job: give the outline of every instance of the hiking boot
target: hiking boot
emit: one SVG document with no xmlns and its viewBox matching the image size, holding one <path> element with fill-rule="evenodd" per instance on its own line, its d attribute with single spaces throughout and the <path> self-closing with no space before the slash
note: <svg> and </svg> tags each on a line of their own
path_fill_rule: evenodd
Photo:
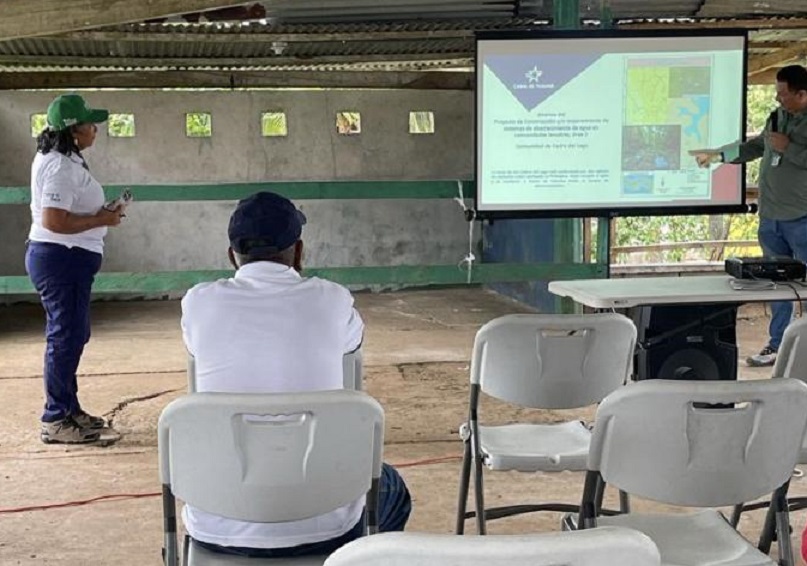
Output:
<svg viewBox="0 0 807 566">
<path fill-rule="evenodd" d="M 87 429 L 101 429 L 106 426 L 106 422 L 104 418 L 91 415 L 81 410 L 79 412 L 72 415 L 72 418 L 79 427 Z"/>
<path fill-rule="evenodd" d="M 53 422 L 42 422 L 41 435 L 41 440 L 47 444 L 55 443 L 68 444 L 78 444 L 91 443 L 97 441 L 100 435 L 98 431 L 79 426 L 72 417 L 68 417 L 62 420 Z"/>
<path fill-rule="evenodd" d="M 747 365 L 751 367 L 760 367 L 773 366 L 776 360 L 777 354 L 777 350 L 772 348 L 769 344 L 760 351 L 760 353 L 749 357 L 746 360 Z"/>
</svg>

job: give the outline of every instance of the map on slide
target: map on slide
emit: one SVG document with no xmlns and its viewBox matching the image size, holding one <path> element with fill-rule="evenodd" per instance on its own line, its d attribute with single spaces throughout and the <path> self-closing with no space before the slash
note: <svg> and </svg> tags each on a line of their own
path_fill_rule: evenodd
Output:
<svg viewBox="0 0 807 566">
<path fill-rule="evenodd" d="M 652 197 L 708 197 L 709 187 L 703 177 L 706 173 L 693 170 L 687 151 L 708 145 L 710 100 L 710 60 L 701 58 L 634 58 L 626 61 L 625 117 L 622 140 L 622 194 Z"/>
</svg>

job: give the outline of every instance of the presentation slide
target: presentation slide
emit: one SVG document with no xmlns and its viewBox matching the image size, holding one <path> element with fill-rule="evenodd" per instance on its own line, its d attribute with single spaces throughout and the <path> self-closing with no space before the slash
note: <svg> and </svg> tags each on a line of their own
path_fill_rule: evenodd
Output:
<svg viewBox="0 0 807 566">
<path fill-rule="evenodd" d="M 661 208 L 672 214 L 678 208 L 738 206 L 744 202 L 742 166 L 723 163 L 700 169 L 689 151 L 707 148 L 717 148 L 743 140 L 745 92 L 745 35 L 675 36 L 572 37 L 479 39 L 477 46 L 477 211 L 534 211 L 546 214 L 584 210 L 613 210 L 628 214 Z"/>
</svg>

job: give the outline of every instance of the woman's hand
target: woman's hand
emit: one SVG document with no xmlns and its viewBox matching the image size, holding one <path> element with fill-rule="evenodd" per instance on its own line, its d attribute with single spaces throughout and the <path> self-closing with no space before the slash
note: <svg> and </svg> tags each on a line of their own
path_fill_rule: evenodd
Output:
<svg viewBox="0 0 807 566">
<path fill-rule="evenodd" d="M 120 205 L 111 210 L 102 207 L 95 216 L 98 218 L 101 226 L 116 226 L 121 223 L 121 219 L 124 215 L 124 209 L 123 205 Z"/>
</svg>

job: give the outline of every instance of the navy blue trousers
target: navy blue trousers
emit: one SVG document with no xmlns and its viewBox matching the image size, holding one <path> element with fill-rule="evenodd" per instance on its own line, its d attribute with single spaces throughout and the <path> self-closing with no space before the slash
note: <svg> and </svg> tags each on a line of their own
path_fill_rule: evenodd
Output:
<svg viewBox="0 0 807 566">
<path fill-rule="evenodd" d="M 102 255 L 77 247 L 70 248 L 57 244 L 38 242 L 29 242 L 25 259 L 26 269 L 39 295 L 46 314 L 46 346 L 44 358 L 44 373 L 45 403 L 42 422 L 52 422 L 61 420 L 80 411 L 76 373 L 84 347 L 90 338 L 90 306 L 91 286 L 102 262 Z"/>
<path fill-rule="evenodd" d="M 399 473 L 391 465 L 383 464 L 379 488 L 378 515 L 378 532 L 403 531 L 411 511 L 411 497 L 409 491 Z M 226 554 L 259 558 L 272 558 L 293 557 L 309 555 L 328 555 L 336 551 L 340 547 L 364 535 L 363 522 L 360 520 L 351 530 L 337 538 L 287 548 L 259 549 L 240 547 L 229 547 L 197 541 L 197 544 L 211 551 Z"/>
</svg>

